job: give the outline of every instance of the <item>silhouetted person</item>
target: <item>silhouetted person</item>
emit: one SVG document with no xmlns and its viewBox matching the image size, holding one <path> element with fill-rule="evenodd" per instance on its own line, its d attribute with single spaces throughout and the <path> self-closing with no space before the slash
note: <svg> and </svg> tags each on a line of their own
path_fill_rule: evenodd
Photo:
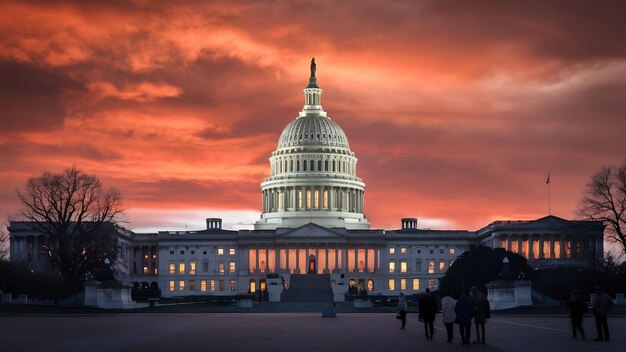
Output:
<svg viewBox="0 0 626 352">
<path fill-rule="evenodd" d="M 401 322 L 402 322 L 401 329 L 405 329 L 406 321 L 406 317 L 408 309 L 407 303 L 405 297 L 402 292 L 400 292 L 398 300 L 398 306 L 399 314 L 398 312 Z"/>
<path fill-rule="evenodd" d="M 475 286 L 470 289 L 471 295 L 470 299 L 474 305 L 474 320 L 476 331 L 476 340 L 473 342 L 476 343 L 485 344 L 485 325 L 487 317 L 490 314 L 489 309 L 489 304 L 486 295 L 480 292 Z"/>
<path fill-rule="evenodd" d="M 438 310 L 437 303 L 436 299 L 430 295 L 430 290 L 431 289 L 427 288 L 424 296 L 420 299 L 419 304 L 419 317 L 423 320 L 425 329 L 425 334 L 426 338 L 432 340 L 434 332 L 434 324 L 435 316 Z"/>
<path fill-rule="evenodd" d="M 441 300 L 442 312 L 442 320 L 446 328 L 447 336 L 447 342 L 452 342 L 453 336 L 453 327 L 456 317 L 455 308 L 456 300 L 449 295 L 447 295 Z"/>
<path fill-rule="evenodd" d="M 455 321 L 459 326 L 460 336 L 461 334 L 462 345 L 466 345 L 470 343 L 471 327 L 471 320 L 473 316 L 474 312 L 474 306 L 471 300 L 462 292 L 460 297 L 455 306 L 456 319 Z"/>
<path fill-rule="evenodd" d="M 567 302 L 567 306 L 570 311 L 570 316 L 572 327 L 572 339 L 577 339 L 577 328 L 579 332 L 580 330 L 581 337 L 584 341 L 585 337 L 584 330 L 582 326 L 582 322 L 584 313 L 586 313 L 588 309 L 584 301 L 583 295 L 579 293 L 579 291 L 575 290 L 572 291 L 570 301 Z"/>
<path fill-rule="evenodd" d="M 607 320 L 609 311 L 612 307 L 613 302 L 611 296 L 607 294 L 602 286 L 597 286 L 596 289 L 597 294 L 595 299 L 593 311 L 596 320 L 597 338 L 593 340 L 596 341 L 609 340 L 609 335 L 608 322 Z"/>
</svg>

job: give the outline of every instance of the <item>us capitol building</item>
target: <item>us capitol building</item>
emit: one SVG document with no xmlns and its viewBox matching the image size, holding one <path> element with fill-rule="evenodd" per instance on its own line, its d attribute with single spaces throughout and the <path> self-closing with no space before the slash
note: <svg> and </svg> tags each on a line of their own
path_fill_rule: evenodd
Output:
<svg viewBox="0 0 626 352">
<path fill-rule="evenodd" d="M 253 230 L 223 230 L 221 218 L 206 219 L 206 229 L 195 231 L 163 231 L 156 233 L 137 233 L 119 228 L 118 239 L 121 251 L 117 268 L 126 282 L 157 282 L 164 296 L 207 295 L 234 295 L 267 291 L 271 301 L 315 300 L 332 296 L 335 301 L 343 301 L 348 292 L 390 295 L 415 293 L 437 288 L 438 281 L 458 256 L 474 245 L 501 247 L 525 256 L 533 267 L 552 267 L 562 265 L 585 265 L 589 252 L 599 258 L 603 255 L 603 226 L 600 222 L 564 220 L 553 215 L 530 221 L 496 221 L 476 231 L 419 229 L 416 218 L 403 218 L 399 229 L 373 229 L 365 216 L 364 192 L 365 184 L 357 174 L 357 159 L 342 128 L 328 116 L 321 103 L 322 90 L 317 83 L 314 59 L 308 84 L 304 90 L 304 106 L 295 119 L 285 127 L 270 158 L 270 175 L 261 183 L 262 213 Z M 44 235 L 35 233 L 24 222 L 11 222 L 10 227 L 11 261 L 39 264 L 46 259 L 37 249 Z"/>
</svg>

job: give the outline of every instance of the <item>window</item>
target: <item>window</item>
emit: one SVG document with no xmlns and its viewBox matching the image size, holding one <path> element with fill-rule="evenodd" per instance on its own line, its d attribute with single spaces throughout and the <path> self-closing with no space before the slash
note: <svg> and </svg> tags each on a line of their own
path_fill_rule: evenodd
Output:
<svg viewBox="0 0 626 352">
<path fill-rule="evenodd" d="M 406 273 L 408 270 L 407 261 L 405 260 L 401 260 L 400 263 L 400 272 L 402 273 Z"/>
<path fill-rule="evenodd" d="M 143 272 L 144 274 L 148 274 L 149 272 L 149 268 L 146 266 L 143 267 Z"/>
<path fill-rule="evenodd" d="M 171 275 L 175 275 L 175 265 L 174 263 L 170 263 L 169 266 L 169 274 Z"/>
<path fill-rule="evenodd" d="M 401 247 L 400 249 L 400 253 L 405 254 L 407 253 L 407 248 L 405 247 Z"/>
<path fill-rule="evenodd" d="M 400 290 L 401 290 L 405 291 L 407 288 L 406 283 L 407 285 L 407 280 L 405 279 L 400 279 Z"/>
<path fill-rule="evenodd" d="M 207 253 L 207 251 L 205 250 L 203 250 L 203 255 L 206 255 Z"/>
<path fill-rule="evenodd" d="M 185 264 L 186 263 L 182 262 L 180 263 L 179 264 L 179 274 L 184 275 L 185 273 Z"/>
<path fill-rule="evenodd" d="M 170 255 L 174 255 L 174 250 L 170 250 Z"/>
<path fill-rule="evenodd" d="M 230 279 L 229 284 L 230 291 L 236 291 L 236 280 L 231 280 Z"/>
<path fill-rule="evenodd" d="M 413 291 L 419 291 L 420 287 L 420 283 L 419 279 L 415 278 L 411 281 L 413 281 Z"/>
<path fill-rule="evenodd" d="M 449 254 L 454 255 L 455 253 L 455 248 L 450 248 L 449 250 Z"/>
<path fill-rule="evenodd" d="M 152 256 L 152 259 L 156 259 L 157 257 L 156 253 L 155 255 L 154 253 Z"/>
<path fill-rule="evenodd" d="M 231 256 L 236 254 L 236 249 L 234 248 L 230 248 L 229 251 L 229 255 L 231 255 Z"/>
<path fill-rule="evenodd" d="M 179 291 L 184 291 L 185 286 L 185 282 L 184 280 L 180 280 L 179 283 Z"/>
<path fill-rule="evenodd" d="M 395 271 L 395 261 L 391 260 L 389 262 L 389 273 L 394 273 Z"/>
<path fill-rule="evenodd" d="M 196 273 L 196 262 L 190 262 L 190 267 L 189 274 L 191 275 L 195 275 Z"/>
<path fill-rule="evenodd" d="M 195 291 L 195 280 L 189 280 L 189 291 Z"/>
<path fill-rule="evenodd" d="M 367 290 L 369 291 L 373 291 L 374 289 L 374 281 L 371 279 L 370 278 L 367 282 Z"/>
<path fill-rule="evenodd" d="M 436 288 L 435 279 L 428 279 L 428 288 L 432 289 Z"/>
<path fill-rule="evenodd" d="M 395 279 L 389 279 L 388 282 L 389 289 L 390 291 L 394 291 L 395 289 Z"/>
<path fill-rule="evenodd" d="M 234 272 L 235 274 L 236 268 L 236 263 L 234 262 L 229 262 L 229 273 L 233 274 Z"/>
<path fill-rule="evenodd" d="M 439 266 L 439 270 L 440 272 L 444 272 L 445 270 L 445 261 L 441 260 L 440 259 Z"/>
<path fill-rule="evenodd" d="M 215 291 L 215 280 L 210 280 L 210 289 L 211 291 Z"/>
<path fill-rule="evenodd" d="M 206 280 L 201 280 L 201 284 L 200 286 L 201 292 L 206 292 L 207 288 L 207 284 Z"/>
<path fill-rule="evenodd" d="M 431 249 L 430 252 L 430 254 L 434 254 L 434 250 Z"/>
<path fill-rule="evenodd" d="M 417 259 L 416 262 L 416 272 L 421 272 L 422 270 L 422 261 L 421 259 Z"/>
<path fill-rule="evenodd" d="M 440 249 L 440 254 L 444 254 L 444 250 L 442 249 Z"/>
<path fill-rule="evenodd" d="M 394 247 L 390 247 L 389 250 L 389 254 L 395 254 L 395 249 Z"/>
<path fill-rule="evenodd" d="M 144 259 L 148 259 L 149 257 L 148 253 L 147 255 L 146 253 L 144 256 Z"/>
<path fill-rule="evenodd" d="M 435 271 L 435 261 L 433 260 L 428 260 L 428 274 L 433 274 Z"/>
<path fill-rule="evenodd" d="M 224 255 L 224 248 L 218 248 L 218 255 Z"/>
<path fill-rule="evenodd" d="M 203 260 L 203 272 L 208 272 L 209 270 L 209 262 L 205 260 L 204 262 Z"/>
<path fill-rule="evenodd" d="M 174 280 L 170 280 L 169 283 L 169 290 L 170 292 L 174 292 L 175 290 L 175 282 Z"/>
<path fill-rule="evenodd" d="M 218 268 L 219 268 L 219 272 L 220 274 L 224 274 L 225 272 L 225 266 L 224 262 L 220 262 Z"/>
<path fill-rule="evenodd" d="M 219 280 L 219 291 L 224 291 L 225 289 L 225 284 L 224 280 Z"/>
<path fill-rule="evenodd" d="M 421 252 L 421 249 L 418 249 L 417 252 L 419 254 L 421 254 L 422 250 Z"/>
</svg>

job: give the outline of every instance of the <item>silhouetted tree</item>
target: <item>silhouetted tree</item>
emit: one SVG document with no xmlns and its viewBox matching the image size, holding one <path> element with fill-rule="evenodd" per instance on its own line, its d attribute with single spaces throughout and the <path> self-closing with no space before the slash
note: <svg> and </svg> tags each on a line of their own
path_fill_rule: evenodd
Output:
<svg viewBox="0 0 626 352">
<path fill-rule="evenodd" d="M 626 254 L 626 158 L 622 165 L 618 167 L 608 166 L 602 167 L 597 173 L 593 175 L 584 192 L 583 197 L 578 210 L 579 214 L 589 220 L 597 220 L 601 221 L 606 225 L 605 234 L 606 238 L 611 242 L 617 243 L 621 244 L 622 254 Z"/>
<path fill-rule="evenodd" d="M 509 260 L 509 268 L 514 275 L 529 279 L 532 275 L 533 270 L 524 257 L 512 252 L 499 248 L 494 249 L 483 246 L 476 246 L 465 252 L 450 266 L 443 278 L 440 279 L 439 294 L 444 295 L 450 294 L 457 295 L 462 291 L 466 292 L 474 285 L 482 291 L 486 291 L 485 284 L 498 279 L 502 270 L 503 260 L 506 256 Z"/>
<path fill-rule="evenodd" d="M 48 255 L 51 265 L 70 282 L 82 281 L 88 272 L 96 271 L 101 268 L 106 257 L 113 263 L 117 260 L 117 246 L 115 236 L 115 222 L 122 211 L 120 192 L 111 188 L 105 192 L 97 177 L 85 174 L 73 166 L 58 174 L 47 172 L 39 177 L 28 179 L 25 192 L 17 191 L 23 207 L 21 214 L 33 229 L 47 235 L 46 243 L 42 247 Z"/>
<path fill-rule="evenodd" d="M 10 239 L 6 224 L 5 222 L 0 222 L 0 261 L 4 261 L 10 259 L 8 258 L 10 247 L 10 242 L 9 244 Z"/>
</svg>

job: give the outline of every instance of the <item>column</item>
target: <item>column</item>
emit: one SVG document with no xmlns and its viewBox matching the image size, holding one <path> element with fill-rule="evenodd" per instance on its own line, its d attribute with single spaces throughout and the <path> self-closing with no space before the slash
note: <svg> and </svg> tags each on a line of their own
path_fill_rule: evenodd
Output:
<svg viewBox="0 0 626 352">
<path fill-rule="evenodd" d="M 300 260 L 299 255 L 299 244 L 297 243 L 295 244 L 296 250 L 296 264 L 295 273 L 299 273 L 299 267 L 300 269 L 299 260 Z"/>
<path fill-rule="evenodd" d="M 533 237 L 532 235 L 528 235 L 528 260 L 529 262 L 534 260 L 533 241 Z"/>
<path fill-rule="evenodd" d="M 369 255 L 369 250 L 366 246 L 365 251 L 365 270 L 368 271 L 369 271 L 369 258 L 368 253 Z"/>
<path fill-rule="evenodd" d="M 290 273 L 291 273 L 290 269 L 290 265 L 289 263 L 290 261 L 289 246 L 288 244 L 285 244 L 286 256 L 286 265 L 285 267 L 287 272 Z"/>
<path fill-rule="evenodd" d="M 551 234 L 550 237 L 550 257 L 551 259 L 555 259 L 555 252 L 554 248 L 555 248 L 554 234 Z"/>
<path fill-rule="evenodd" d="M 541 259 L 545 259 L 544 252 L 544 236 L 543 234 L 539 236 L 539 240 L 538 244 L 539 254 L 538 258 Z"/>
<path fill-rule="evenodd" d="M 326 244 L 325 262 L 325 266 L 326 270 L 330 273 L 331 272 L 329 266 L 329 257 L 328 259 L 329 253 L 329 246 L 327 242 Z"/>
<path fill-rule="evenodd" d="M 335 187 L 330 187 L 329 192 L 329 200 L 330 198 L 329 205 L 329 209 L 330 211 L 334 211 L 336 210 L 335 201 Z"/>
<path fill-rule="evenodd" d="M 511 245 L 512 239 L 510 234 L 507 234 L 506 237 L 506 244 L 507 248 L 506 249 L 507 251 L 511 251 L 512 246 Z"/>
<path fill-rule="evenodd" d="M 342 257 L 342 267 L 345 273 L 346 272 L 347 274 L 348 270 L 348 266 L 347 264 L 348 256 L 348 246 L 346 242 Z"/>
<path fill-rule="evenodd" d="M 276 273 L 280 272 L 280 249 L 278 245 L 276 245 L 275 248 L 275 268 L 274 272 Z"/>
<path fill-rule="evenodd" d="M 522 248 L 523 240 L 521 235 L 520 235 L 517 241 L 518 241 L 518 254 L 522 255 Z"/>
<path fill-rule="evenodd" d="M 565 237 L 562 233 L 559 237 L 560 254 L 561 259 L 568 259 L 566 258 L 565 245 L 565 241 L 564 237 Z"/>
<path fill-rule="evenodd" d="M 255 253 L 256 264 L 255 267 L 255 272 L 260 272 L 259 257 L 260 257 L 259 253 L 259 249 L 257 248 L 254 249 Z"/>
<path fill-rule="evenodd" d="M 292 187 L 292 191 L 291 196 L 292 202 L 291 207 L 293 211 L 297 210 L 297 205 L 298 207 L 297 200 L 297 191 L 296 187 Z"/>
<path fill-rule="evenodd" d="M 376 248 L 374 250 L 374 272 L 378 272 L 379 268 L 378 258 L 379 254 L 379 250 L 380 249 Z"/>
<path fill-rule="evenodd" d="M 339 255 L 338 256 L 339 250 L 339 246 L 337 243 L 335 246 L 335 268 L 338 272 L 340 270 L 338 270 L 340 266 L 338 259 Z"/>
<path fill-rule="evenodd" d="M 358 273 L 358 247 L 355 246 L 354 249 L 354 268 Z"/>
</svg>

